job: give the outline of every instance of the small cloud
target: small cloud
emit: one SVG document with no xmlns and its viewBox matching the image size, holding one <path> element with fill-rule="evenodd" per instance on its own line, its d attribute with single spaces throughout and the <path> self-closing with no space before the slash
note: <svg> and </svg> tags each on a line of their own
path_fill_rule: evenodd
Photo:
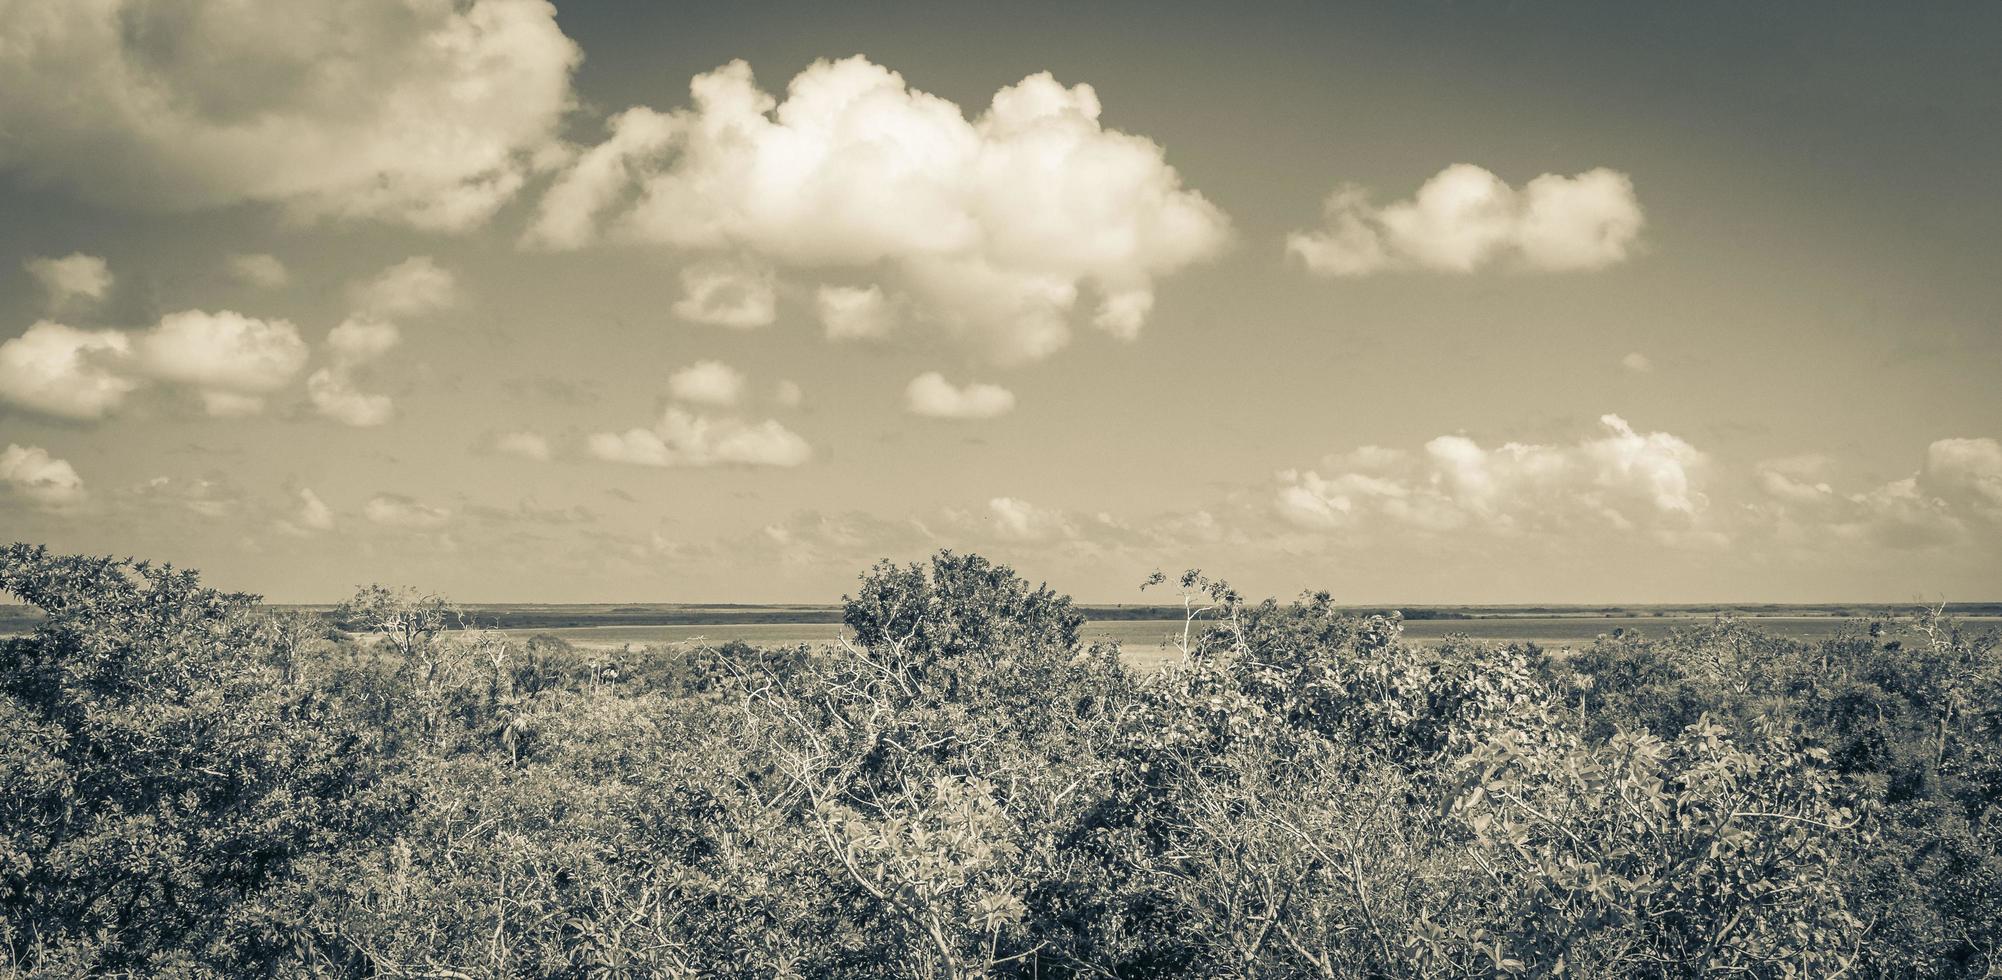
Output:
<svg viewBox="0 0 2002 980">
<path fill-rule="evenodd" d="M 296 517 L 298 526 L 307 530 L 322 532 L 332 530 L 336 524 L 332 511 L 312 489 L 301 489 L 299 495 L 301 505 Z"/>
<path fill-rule="evenodd" d="M 737 329 L 751 329 L 770 325 L 776 318 L 776 281 L 770 270 L 729 263 L 701 263 L 684 268 L 680 274 L 684 296 L 671 307 L 674 315 L 688 321 Z"/>
<path fill-rule="evenodd" d="M 280 259 L 268 254 L 253 253 L 232 255 L 227 260 L 227 269 L 232 276 L 240 281 L 253 286 L 269 289 L 285 285 L 290 280 L 289 271 Z"/>
<path fill-rule="evenodd" d="M 1654 369 L 1651 359 L 1643 353 L 1637 352 L 1632 352 L 1625 355 L 1621 360 L 1621 364 L 1627 371 L 1635 373 L 1649 373 Z"/>
<path fill-rule="evenodd" d="M 102 419 L 117 410 L 129 394 L 143 385 L 141 380 L 133 376 L 130 363 L 132 344 L 129 335 L 115 330 L 82 330 L 46 320 L 33 324 L 22 336 L 0 344 L 0 400 L 37 414 L 79 421 Z"/>
<path fill-rule="evenodd" d="M 988 419 L 1009 413 L 1015 406 L 1015 396 L 1008 390 L 992 384 L 970 383 L 963 387 L 956 387 L 937 372 L 928 372 L 912 380 L 906 389 L 906 406 L 911 413 L 925 417 L 960 420 Z"/>
<path fill-rule="evenodd" d="M 1450 166 L 1426 182 L 1411 200 L 1380 206 L 1371 204 L 1367 191 L 1352 185 L 1339 188 L 1325 200 L 1323 227 L 1288 235 L 1286 249 L 1316 275 L 1350 277 L 1407 269 L 1465 273 L 1511 256 L 1525 268 L 1543 271 L 1593 270 L 1622 262 L 1632 253 L 1644 219 L 1628 175 L 1602 167 L 1569 177 L 1544 173 L 1517 191 L 1482 167 L 1463 163 Z"/>
<path fill-rule="evenodd" d="M 801 437 L 773 419 L 754 423 L 731 417 L 714 417 L 692 413 L 678 406 L 670 406 L 652 429 L 635 428 L 623 433 L 598 433 L 590 436 L 586 447 L 593 458 L 613 462 L 663 467 L 701 467 L 721 465 L 796 467 L 812 460 L 811 446 Z"/>
<path fill-rule="evenodd" d="M 669 388 L 672 397 L 684 402 L 717 407 L 726 407 L 736 404 L 742 396 L 745 380 L 742 373 L 719 361 L 705 359 L 670 375 Z"/>
<path fill-rule="evenodd" d="M 67 461 L 53 457 L 41 447 L 10 444 L 0 454 L 0 487 L 43 507 L 59 507 L 77 502 L 84 496 L 83 483 L 73 467 Z"/>
<path fill-rule="evenodd" d="M 424 504 L 406 496 L 394 494 L 377 494 L 364 505 L 364 515 L 370 522 L 384 526 L 411 529 L 435 529 L 449 522 L 452 516 L 449 510 Z"/>
<path fill-rule="evenodd" d="M 353 300 L 362 311 L 388 317 L 421 315 L 450 307 L 459 302 L 459 291 L 456 279 L 451 272 L 439 266 L 428 256 L 415 256 L 386 269 L 371 280 L 356 286 L 351 290 Z"/>
<path fill-rule="evenodd" d="M 245 503 L 243 493 L 220 477 L 205 477 L 189 479 L 179 479 L 162 475 L 128 489 L 123 493 L 129 499 L 167 504 L 212 520 L 217 520 L 235 515 Z"/>
<path fill-rule="evenodd" d="M 367 316 L 355 316 L 346 320 L 329 332 L 324 344 L 333 363 L 313 373 L 307 383 L 308 398 L 317 413 L 324 417 L 354 427 L 373 427 L 387 424 L 394 416 L 394 402 L 388 395 L 364 392 L 357 385 L 356 376 L 365 365 L 379 358 L 401 342 L 401 332 L 394 324 Z"/>
<path fill-rule="evenodd" d="M 365 317 L 350 317 L 330 331 L 326 339 L 326 347 L 338 365 L 351 367 L 375 360 L 399 344 L 401 340 L 401 332 L 395 324 Z"/>
<path fill-rule="evenodd" d="M 797 408 L 803 403 L 803 391 L 800 385 L 790 380 L 782 380 L 777 383 L 774 393 L 774 399 L 780 406 L 788 408 Z"/>
<path fill-rule="evenodd" d="M 987 518 L 996 537 L 1011 541 L 1046 541 L 1077 536 L 1077 530 L 1063 513 L 1038 506 L 1027 501 L 1011 497 L 995 497 L 988 501 Z"/>
<path fill-rule="evenodd" d="M 827 339 L 831 341 L 858 340 L 876 340 L 886 337 L 895 326 L 896 310 L 879 285 L 872 284 L 864 287 L 821 285 L 816 292 L 816 310 Z"/>
<path fill-rule="evenodd" d="M 386 424 L 394 417 L 394 401 L 387 395 L 367 393 L 356 388 L 352 378 L 347 372 L 333 368 L 323 368 L 313 373 L 307 381 L 307 392 L 310 403 L 321 416 L 354 427 L 374 427 Z"/>
<path fill-rule="evenodd" d="M 107 296 L 115 280 L 103 258 L 78 252 L 62 258 L 34 258 L 25 263 L 25 268 L 39 283 L 47 295 L 50 308 L 63 306 L 75 300 L 100 301 Z"/>
<path fill-rule="evenodd" d="M 539 434 L 531 431 L 517 431 L 502 434 L 495 439 L 494 446 L 496 451 L 538 461 L 548 461 L 552 455 L 551 448 L 546 438 Z"/>
</svg>

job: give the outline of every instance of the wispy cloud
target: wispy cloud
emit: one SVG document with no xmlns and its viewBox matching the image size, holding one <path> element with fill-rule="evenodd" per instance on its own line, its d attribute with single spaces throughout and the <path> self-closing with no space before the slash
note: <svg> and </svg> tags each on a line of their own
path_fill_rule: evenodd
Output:
<svg viewBox="0 0 2002 980">
<path fill-rule="evenodd" d="M 991 419 L 1012 411 L 1016 404 L 1015 396 L 1005 388 L 985 383 L 970 383 L 958 387 L 936 372 L 928 372 L 913 379 L 907 387 L 905 395 L 906 408 L 913 414 L 931 418 L 962 420 Z"/>
</svg>

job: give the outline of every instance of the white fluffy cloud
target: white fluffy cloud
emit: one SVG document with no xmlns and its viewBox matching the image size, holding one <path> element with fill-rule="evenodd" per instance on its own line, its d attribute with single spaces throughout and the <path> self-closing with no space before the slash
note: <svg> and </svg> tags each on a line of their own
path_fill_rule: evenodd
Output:
<svg viewBox="0 0 2002 980">
<path fill-rule="evenodd" d="M 401 331 L 394 323 L 365 317 L 349 317 L 329 332 L 325 344 L 332 358 L 338 365 L 352 367 L 377 359 L 401 343 Z"/>
<path fill-rule="evenodd" d="M 587 448 L 592 457 L 611 462 L 666 467 L 701 467 L 723 465 L 794 467 L 810 461 L 813 451 L 804 439 L 775 420 L 752 422 L 728 416 L 714 417 L 691 412 L 678 406 L 670 406 L 652 429 L 635 428 L 622 433 L 599 433 L 589 436 Z"/>
<path fill-rule="evenodd" d="M 506 432 L 496 438 L 494 445 L 496 451 L 538 461 L 548 461 L 552 456 L 551 448 L 546 437 L 531 431 Z"/>
<path fill-rule="evenodd" d="M 364 428 L 385 425 L 395 417 L 394 400 L 386 395 L 361 391 L 350 374 L 337 368 L 325 368 L 315 371 L 307 380 L 307 397 L 317 413 L 326 418 L 353 427 Z"/>
<path fill-rule="evenodd" d="M 1366 191 L 1353 185 L 1339 188 L 1325 200 L 1323 227 L 1289 234 L 1285 248 L 1316 275 L 1361 277 L 1388 270 L 1419 269 L 1464 273 L 1510 257 L 1526 268 L 1547 271 L 1591 270 L 1619 263 L 1633 252 L 1644 217 L 1628 175 L 1602 167 L 1569 177 L 1548 173 L 1531 180 L 1519 192 L 1482 167 L 1462 163 L 1448 167 L 1422 185 L 1412 200 L 1380 206 L 1372 204 Z"/>
<path fill-rule="evenodd" d="M 1709 505 L 1696 476 L 1706 457 L 1682 439 L 1663 432 L 1639 433 L 1617 415 L 1605 415 L 1600 435 L 1562 446 L 1510 442 L 1490 450 L 1457 434 L 1434 438 L 1418 452 L 1368 447 L 1327 459 L 1321 470 L 1281 472 L 1275 501 L 1281 517 L 1307 529 L 1337 529 L 1385 521 L 1423 530 L 1481 530 L 1507 533 L 1579 526 L 1618 529 L 1688 529 Z"/>
<path fill-rule="evenodd" d="M 0 400 L 38 414 L 76 420 L 96 420 L 114 412 L 142 382 L 129 374 L 131 341 L 125 333 L 106 330 L 82 330 L 44 320 L 31 326 L 22 336 L 0 344 Z"/>
<path fill-rule="evenodd" d="M 73 300 L 99 301 L 109 295 L 114 279 L 104 258 L 82 253 L 74 253 L 63 258 L 36 258 L 25 263 L 25 267 L 46 292 L 50 307 L 62 306 Z"/>
<path fill-rule="evenodd" d="M 361 391 L 357 378 L 369 363 L 381 357 L 401 342 L 401 333 L 395 324 L 364 315 L 348 318 L 329 332 L 324 344 L 331 363 L 314 372 L 307 380 L 308 400 L 320 416 L 354 427 L 374 427 L 386 424 L 395 417 L 394 400 L 386 395 Z"/>
<path fill-rule="evenodd" d="M 391 494 L 377 494 L 369 499 L 364 506 L 363 515 L 371 522 L 383 526 L 410 529 L 435 529 L 449 522 L 452 516 L 450 510 L 425 504 L 403 495 Z"/>
<path fill-rule="evenodd" d="M 459 296 L 456 278 L 450 271 L 439 266 L 431 257 L 419 255 L 387 268 L 376 276 L 355 286 L 351 292 L 356 306 L 365 313 L 388 317 L 414 316 L 436 311 L 456 304 Z"/>
<path fill-rule="evenodd" d="M 199 311 L 187 311 L 165 316 L 154 329 L 139 335 L 134 346 L 140 372 L 153 379 L 189 386 L 201 392 L 211 415 L 250 415 L 262 410 L 264 397 L 290 383 L 303 368 L 310 352 L 293 325 L 283 320 L 259 320 L 228 311 L 211 314 Z"/>
<path fill-rule="evenodd" d="M 741 399 L 745 385 L 745 379 L 741 372 L 719 361 L 705 360 L 676 372 L 669 377 L 669 390 L 673 398 L 689 403 L 720 407 L 732 406 Z"/>
<path fill-rule="evenodd" d="M 285 285 L 290 279 L 289 271 L 282 261 L 272 255 L 259 253 L 231 255 L 226 264 L 231 275 L 244 283 L 263 288 L 275 288 Z"/>
<path fill-rule="evenodd" d="M 433 229 L 460 229 L 479 223 L 515 193 L 531 170 L 551 153 L 557 128 L 572 102 L 569 80 L 581 53 L 556 25 L 554 5 L 542 0 L 304 0 L 276 5 L 205 0 L 129 3 L 110 0 L 14 0 L 6 5 L 9 38 L 0 53 L 0 165 L 108 204 L 175 210 L 253 201 L 279 203 L 300 214 L 381 218 Z"/>
<path fill-rule="evenodd" d="M 645 176 L 647 162 L 670 145 L 678 130 L 676 118 L 637 106 L 615 115 L 607 123 L 609 135 L 605 141 L 577 156 L 542 197 L 536 219 L 520 241 L 524 247 L 556 250 L 580 248 L 594 239 L 599 216 L 625 191 Z"/>
<path fill-rule="evenodd" d="M 676 316 L 692 322 L 738 329 L 750 329 L 770 325 L 776 318 L 777 294 L 776 280 L 770 270 L 732 262 L 704 262 L 684 268 L 680 274 L 684 295 L 672 305 L 672 311 Z"/>
<path fill-rule="evenodd" d="M 197 391 L 211 415 L 245 415 L 262 411 L 265 396 L 290 383 L 304 366 L 308 350 L 293 324 L 282 320 L 262 320 L 227 311 L 213 313 L 191 310 L 167 315 L 149 330 L 132 333 L 115 330 L 82 330 L 46 321 L 33 324 L 24 335 L 0 345 L 0 399 L 43 415 L 80 420 L 98 420 L 119 409 L 129 394 L 154 381 Z"/>
<path fill-rule="evenodd" d="M 53 457 L 40 447 L 10 444 L 0 454 L 0 488 L 43 506 L 59 506 L 76 502 L 82 498 L 84 493 L 82 480 L 67 461 Z"/>
<path fill-rule="evenodd" d="M 1948 438 L 1933 442 L 1929 447 L 1919 480 L 1923 489 L 1947 502 L 1949 506 L 1988 521 L 2002 523 L 2002 444 L 1992 438 Z"/>
<path fill-rule="evenodd" d="M 967 420 L 994 418 L 1012 411 L 1015 406 L 1015 396 L 1005 388 L 985 383 L 970 383 L 962 387 L 954 385 L 937 372 L 928 372 L 913 379 L 906 388 L 906 407 L 912 414 L 933 418 Z"/>
<path fill-rule="evenodd" d="M 1650 373 L 1653 369 L 1653 361 L 1646 355 L 1639 352 L 1630 352 L 1622 357 L 1621 364 L 1623 368 L 1632 373 Z"/>
<path fill-rule="evenodd" d="M 1826 474 L 1833 464 L 1826 457 L 1810 456 L 1768 461 L 1758 467 L 1757 482 L 1767 499 L 1766 516 L 1785 530 L 1803 531 L 1809 539 L 1863 540 L 1893 548 L 1923 548 L 1952 543 L 1973 533 L 1992 534 L 2002 529 L 2002 444 L 1991 438 L 1947 438 L 1931 443 L 1917 472 L 1864 491 L 1839 491 Z"/>
<path fill-rule="evenodd" d="M 692 107 L 662 113 L 636 108 L 615 118 L 609 141 L 584 154 L 543 200 L 529 242 L 561 248 L 582 244 L 595 224 L 608 223 L 616 236 L 702 254 L 744 254 L 786 268 L 876 270 L 910 296 L 919 317 L 1000 362 L 1045 358 L 1069 341 L 1071 315 L 1083 288 L 1095 293 L 1094 324 L 1124 338 L 1138 332 L 1151 305 L 1155 280 L 1217 253 L 1229 237 L 1226 217 L 1199 194 L 1184 187 L 1157 143 L 1103 127 L 1097 95 L 1089 85 L 1066 87 L 1042 73 L 998 91 L 985 111 L 970 121 L 958 105 L 909 87 L 901 75 L 859 57 L 811 65 L 792 80 L 782 102 L 758 88 L 748 65 L 737 61 L 692 80 Z M 636 187 L 635 203 L 617 206 Z"/>
<path fill-rule="evenodd" d="M 816 312 L 827 339 L 834 341 L 879 339 L 888 336 L 895 324 L 897 311 L 880 286 L 872 284 L 864 287 L 821 285 L 816 292 Z"/>
</svg>

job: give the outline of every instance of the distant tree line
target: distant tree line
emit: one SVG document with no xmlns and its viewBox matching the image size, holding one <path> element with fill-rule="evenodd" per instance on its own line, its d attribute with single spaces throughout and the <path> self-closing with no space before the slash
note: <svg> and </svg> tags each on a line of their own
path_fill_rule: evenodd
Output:
<svg viewBox="0 0 2002 980">
<path fill-rule="evenodd" d="M 0 974 L 26 976 L 546 977 L 611 976 L 887 977 L 1985 977 L 2002 971 L 2002 671 L 1994 637 L 1968 633 L 1935 608 L 1809 646 L 1726 621 L 1649 637 L 1632 630 L 1571 655 L 1472 641 L 1408 644 L 1397 617 L 1347 615 L 1323 595 L 1257 603 L 1193 571 L 1173 582 L 1188 618 L 1179 657 L 1157 673 L 1128 670 L 1114 648 L 1081 643 L 1082 614 L 1070 600 L 976 556 L 941 553 L 922 565 L 873 567 L 841 610 L 855 640 L 822 650 L 664 647 L 614 653 L 484 631 L 440 596 L 372 587 L 328 615 L 281 611 L 202 587 L 193 572 L 17 545 L 0 552 L 0 588 L 47 613 L 36 631 L 0 646 Z"/>
</svg>

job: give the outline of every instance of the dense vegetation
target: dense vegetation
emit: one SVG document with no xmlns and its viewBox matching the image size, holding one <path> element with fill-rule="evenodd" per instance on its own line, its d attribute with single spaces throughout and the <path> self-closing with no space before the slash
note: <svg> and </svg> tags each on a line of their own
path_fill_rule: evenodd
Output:
<svg viewBox="0 0 2002 980">
<path fill-rule="evenodd" d="M 2002 673 L 1994 638 L 1967 635 L 1935 611 L 1867 625 L 1816 647 L 1778 640 L 1732 622 L 1655 637 L 1624 635 L 1558 658 L 1526 646 L 1404 643 L 1396 617 L 1342 615 L 1325 596 L 1256 604 L 1193 572 L 1180 581 L 1192 618 L 1183 656 L 1158 673 L 1129 672 L 1113 649 L 1079 645 L 1081 617 L 1069 600 L 976 557 L 942 553 L 923 566 L 872 568 L 844 609 L 857 641 L 834 650 L 672 649 L 613 655 L 481 632 L 438 597 L 367 588 L 329 618 L 270 611 L 169 568 L 15 546 L 0 554 L 0 587 L 48 613 L 34 635 L 5 641 L 0 713 L 0 972 L 32 976 L 1306 976 L 1986 976 L 2002 968 Z"/>
</svg>

